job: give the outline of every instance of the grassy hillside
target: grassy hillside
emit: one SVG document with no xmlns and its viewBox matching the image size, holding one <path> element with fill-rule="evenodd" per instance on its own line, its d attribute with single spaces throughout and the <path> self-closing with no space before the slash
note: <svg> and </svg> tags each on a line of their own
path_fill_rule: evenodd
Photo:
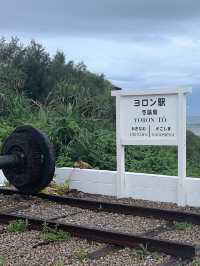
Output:
<svg viewBox="0 0 200 266">
<path fill-rule="evenodd" d="M 112 84 L 105 79 L 104 75 L 98 75 L 90 72 L 83 63 L 75 64 L 72 60 L 67 60 L 62 52 L 57 52 L 55 56 L 51 58 L 47 51 L 39 44 L 33 41 L 27 46 L 21 45 L 18 39 L 12 39 L 9 43 L 4 39 L 0 39 L 0 143 L 17 126 L 24 124 L 30 124 L 45 131 L 49 136 L 54 144 L 58 166 L 72 166 L 76 160 L 81 160 L 88 162 L 93 168 L 113 170 L 116 170 L 115 125 L 115 105 L 113 100 L 110 95 Z M 126 169 L 130 171 L 177 175 L 177 149 L 174 147 L 126 147 Z M 200 176 L 200 138 L 196 136 L 192 133 L 188 131 L 187 138 L 187 174 L 193 176 Z"/>
</svg>

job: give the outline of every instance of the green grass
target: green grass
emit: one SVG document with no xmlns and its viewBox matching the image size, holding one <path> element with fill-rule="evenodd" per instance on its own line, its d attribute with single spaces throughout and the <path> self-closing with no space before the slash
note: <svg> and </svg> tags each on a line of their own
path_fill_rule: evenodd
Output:
<svg viewBox="0 0 200 266">
<path fill-rule="evenodd" d="M 184 230 L 182 231 L 187 230 L 191 230 L 192 228 L 192 224 L 191 223 L 183 222 L 174 222 L 175 229 L 178 230 Z"/>
<path fill-rule="evenodd" d="M 69 233 L 62 230 L 61 229 L 53 228 L 48 227 L 47 224 L 44 224 L 42 231 L 40 235 L 40 239 L 44 241 L 51 242 L 57 242 L 68 241 L 72 238 L 71 237 Z"/>
<path fill-rule="evenodd" d="M 26 231 L 28 227 L 28 220 L 24 220 L 18 219 L 20 220 L 17 220 L 10 222 L 8 226 L 7 227 L 7 231 L 13 233 L 20 233 Z"/>
<path fill-rule="evenodd" d="M 64 260 L 60 259 L 58 261 L 57 260 L 53 266 L 64 266 L 65 265 Z"/>
<path fill-rule="evenodd" d="M 64 184 L 57 184 L 56 182 L 52 182 L 49 186 L 42 190 L 43 193 L 47 194 L 60 195 L 60 196 L 65 195 L 69 192 L 69 181 L 65 181 Z"/>
<path fill-rule="evenodd" d="M 4 266 L 6 263 L 6 258 L 4 256 L 0 256 L 0 266 Z"/>
<path fill-rule="evenodd" d="M 151 252 L 147 250 L 147 248 L 142 245 L 140 247 L 142 248 L 138 249 L 135 249 L 131 250 L 130 255 L 134 257 L 137 257 L 138 261 L 142 261 L 146 260 L 147 257 L 149 257 L 154 260 L 157 261 L 161 258 L 161 255 L 159 253 L 155 252 Z"/>
<path fill-rule="evenodd" d="M 79 251 L 74 254 L 76 258 L 77 259 L 82 262 L 88 259 L 89 259 L 89 255 L 88 252 L 84 251 L 85 250 L 81 250 Z"/>
<path fill-rule="evenodd" d="M 192 266 L 200 266 L 200 258 L 195 258 L 192 262 Z"/>
</svg>

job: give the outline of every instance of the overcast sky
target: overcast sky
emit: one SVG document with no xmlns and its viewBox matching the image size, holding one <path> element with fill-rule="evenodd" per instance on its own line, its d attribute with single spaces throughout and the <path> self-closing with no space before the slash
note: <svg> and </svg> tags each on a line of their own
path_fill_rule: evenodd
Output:
<svg viewBox="0 0 200 266">
<path fill-rule="evenodd" d="M 0 0 L 0 35 L 7 37 L 18 36 L 24 43 L 34 39 L 42 43 L 52 55 L 58 50 L 63 50 L 67 58 L 75 60 L 76 62 L 83 61 L 91 71 L 102 73 L 117 86 L 135 89 L 153 87 L 173 87 L 179 85 L 194 87 L 189 109 L 191 115 L 200 115 L 199 103 L 200 99 L 200 0 L 80 0 Z"/>
</svg>

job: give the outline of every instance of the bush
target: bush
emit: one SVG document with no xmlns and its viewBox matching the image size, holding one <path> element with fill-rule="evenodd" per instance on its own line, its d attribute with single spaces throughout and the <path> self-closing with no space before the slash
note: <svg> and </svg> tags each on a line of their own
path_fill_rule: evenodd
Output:
<svg viewBox="0 0 200 266">
<path fill-rule="evenodd" d="M 10 222 L 8 226 L 7 227 L 8 232 L 15 233 L 20 233 L 26 231 L 28 227 L 28 222 L 27 220 L 23 220 L 19 219 L 20 220 L 17 220 Z"/>
<path fill-rule="evenodd" d="M 2 144 L 5 140 L 11 133 L 14 129 L 14 128 L 10 126 L 3 121 L 0 121 L 1 124 L 0 129 L 0 149 L 2 145 Z"/>
<path fill-rule="evenodd" d="M 115 105 L 114 100 L 110 95 L 112 86 L 110 82 L 105 79 L 104 75 L 98 75 L 90 72 L 83 63 L 76 64 L 72 61 L 66 62 L 65 56 L 62 52 L 58 52 L 52 59 L 42 46 L 33 41 L 29 45 L 25 46 L 21 45 L 16 37 L 9 42 L 0 38 L 0 145 L 16 126 L 25 124 L 29 124 L 47 133 L 54 145 L 55 152 L 58 166 L 72 166 L 76 160 L 81 160 L 87 162 L 95 168 L 111 170 L 116 170 L 116 156 L 115 119 Z M 126 171 L 141 172 L 158 174 L 177 175 L 177 149 L 174 147 L 132 147 L 126 147 Z M 187 174 L 190 176 L 200 176 L 200 138 L 189 132 L 187 132 Z"/>
</svg>

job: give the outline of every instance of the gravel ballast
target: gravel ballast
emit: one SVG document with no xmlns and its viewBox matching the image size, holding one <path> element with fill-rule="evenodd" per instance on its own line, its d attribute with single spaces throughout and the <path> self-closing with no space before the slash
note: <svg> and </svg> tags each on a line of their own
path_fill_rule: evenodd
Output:
<svg viewBox="0 0 200 266">
<path fill-rule="evenodd" d="M 177 241 L 192 244 L 196 244 L 200 245 L 200 226 L 196 225 L 186 224 L 180 231 L 177 224 L 170 224 L 166 221 L 157 219 L 137 216 L 88 210 L 48 201 L 35 197 L 23 197 L 19 195 L 10 195 L 8 196 L 0 195 L 0 210 L 6 210 L 12 214 L 20 214 L 29 217 L 42 218 L 47 221 L 52 219 L 59 222 L 115 231 L 145 236 L 152 232 L 156 232 L 155 235 L 148 235 L 157 239 Z M 12 234 L 7 232 L 4 226 L 0 225 L 0 264 L 1 258 L 5 258 L 7 265 L 50 265 L 54 266 L 71 265 L 157 265 L 169 260 L 170 256 L 154 253 L 149 253 L 144 249 L 139 252 L 133 249 L 125 248 L 111 252 L 95 259 L 91 259 L 88 255 L 107 245 L 76 238 L 72 238 L 68 241 L 57 243 L 45 243 L 41 245 L 40 232 L 32 230 L 21 233 Z M 134 205 L 170 209 L 171 204 L 173 209 L 200 212 L 198 208 L 180 208 L 173 204 L 148 202 L 129 199 L 118 199 L 111 197 L 87 194 L 80 192 L 73 192 L 81 198 L 92 199 Z"/>
<path fill-rule="evenodd" d="M 131 205 L 136 206 L 140 206 L 152 208 L 158 208 L 171 210 L 186 211 L 197 213 L 200 213 L 200 207 L 193 207 L 189 206 L 181 207 L 174 203 L 158 202 L 151 201 L 138 199 L 128 198 L 118 198 L 114 196 L 111 196 L 96 194 L 85 193 L 80 191 L 74 190 L 72 190 L 65 196 L 70 197 L 75 197 L 83 199 L 94 200 L 100 201 L 107 202 Z"/>
<path fill-rule="evenodd" d="M 20 210 L 12 212 L 10 213 L 22 215 L 26 215 L 30 217 L 38 218 L 42 218 L 46 220 L 53 219 L 61 217 L 74 215 L 77 213 L 82 212 L 82 209 L 66 205 L 56 204 L 58 203 L 49 202 L 43 201 L 45 202 L 41 202 L 38 204 L 31 204 L 31 206 L 30 207 L 23 210 Z"/>
<path fill-rule="evenodd" d="M 1 194 L 0 195 L 0 211 L 9 211 L 7 210 L 19 207 L 25 208 L 29 206 L 30 206 L 29 201 L 28 201 L 21 196 L 16 194 L 9 196 Z M 31 202 L 40 202 L 41 200 L 37 198 L 36 198 Z"/>
<path fill-rule="evenodd" d="M 47 221 L 52 219 L 64 223 L 86 226 L 89 227 L 121 232 L 126 233 L 144 235 L 149 232 L 156 231 L 155 237 L 159 239 L 185 242 L 195 244 L 200 244 L 200 226 L 196 225 L 192 225 L 190 229 L 186 230 L 176 230 L 176 228 L 170 227 L 168 221 L 151 218 L 137 216 L 103 212 L 104 211 L 96 212 L 91 210 L 83 209 L 53 202 L 35 197 L 24 198 L 19 195 L 5 196 L 0 195 L 1 208 L 6 210 L 6 206 L 8 206 L 9 213 L 13 214 L 24 215 L 28 217 L 32 217 L 45 219 Z M 16 207 L 22 207 L 18 210 L 11 210 Z M 83 197 L 84 193 L 79 193 Z M 92 195 L 98 199 L 97 195 Z"/>
<path fill-rule="evenodd" d="M 167 240 L 183 242 L 184 243 L 200 245 L 200 226 L 196 225 L 190 225 L 190 228 L 186 228 L 181 230 L 179 228 L 179 230 L 175 228 L 175 229 L 170 231 L 159 233 L 156 236 L 157 239 Z"/>
<path fill-rule="evenodd" d="M 97 212 L 89 210 L 71 207 L 67 205 L 51 204 L 51 206 L 46 203 L 41 203 L 37 206 L 33 205 L 30 207 L 24 210 L 14 211 L 9 213 L 13 214 L 24 215 L 30 217 L 42 218 L 46 220 L 58 218 L 57 221 L 63 223 L 79 225 L 91 227 L 96 227 L 100 229 L 104 229 L 111 230 L 120 231 L 125 233 L 140 234 L 150 231 L 155 230 L 160 227 L 167 227 L 168 223 L 164 220 L 155 219 L 151 218 L 119 214 L 113 213 L 101 212 Z"/>
<path fill-rule="evenodd" d="M 166 221 L 143 217 L 127 215 L 121 215 L 113 213 L 100 212 L 96 212 L 88 210 L 81 211 L 83 212 L 77 214 L 70 217 L 70 216 L 57 220 L 61 222 L 80 225 L 101 228 L 99 229 L 104 229 L 125 232 L 123 233 L 141 234 L 157 228 L 163 226 L 167 226 L 167 225 Z"/>
<path fill-rule="evenodd" d="M 73 207 L 66 205 L 56 203 L 45 200 L 37 199 L 36 197 L 32 197 L 29 199 L 27 199 L 25 203 L 23 198 L 21 202 L 18 198 L 16 204 L 23 207 L 26 202 L 26 208 L 18 210 L 10 211 L 11 214 L 25 215 L 28 217 L 42 218 L 46 220 L 55 219 L 59 219 L 56 221 L 73 224 L 93 227 L 97 227 L 101 229 L 114 230 L 133 234 L 140 233 L 144 233 L 158 228 L 167 226 L 167 222 L 164 220 L 162 220 L 151 218 L 120 214 L 103 212 L 97 212 L 90 210 Z M 5 199 L 4 205 L 6 206 L 8 199 L 8 195 Z M 9 196 L 14 203 L 15 201 L 12 196 Z M 16 206 L 15 204 L 12 206 Z"/>
<path fill-rule="evenodd" d="M 53 243 L 45 245 L 36 245 L 41 241 L 39 237 L 41 232 L 32 230 L 27 232 L 11 234 L 6 232 L 0 235 L 0 257 L 4 259 L 5 265 L 27 266 L 32 265 L 60 266 L 65 265 L 88 265 L 92 266 L 103 265 L 143 265 L 152 266 L 157 265 L 169 259 L 169 256 L 164 255 L 157 253 L 147 253 L 146 251 L 142 250 L 137 251 L 132 249 L 127 248 L 105 254 L 105 256 L 95 259 L 91 259 L 89 255 L 105 247 L 105 244 L 93 242 L 77 238 L 72 238 L 67 241 L 59 243 Z"/>
</svg>

